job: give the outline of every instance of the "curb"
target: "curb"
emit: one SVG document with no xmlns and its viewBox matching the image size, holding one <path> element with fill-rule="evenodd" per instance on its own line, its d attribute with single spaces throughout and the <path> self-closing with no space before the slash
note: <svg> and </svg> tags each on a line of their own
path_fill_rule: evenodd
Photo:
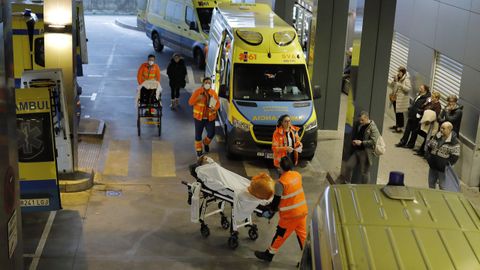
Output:
<svg viewBox="0 0 480 270">
<path fill-rule="evenodd" d="M 95 176 L 95 172 L 93 170 L 89 173 L 82 171 L 77 171 L 71 174 L 67 174 L 59 175 L 59 186 L 60 192 L 68 193 L 84 191 L 90 189 L 93 185 L 93 180 Z"/>
<path fill-rule="evenodd" d="M 139 31 L 141 30 L 136 26 L 131 25 L 126 23 L 121 22 L 119 19 L 115 19 L 115 24 L 121 27 L 132 30 Z"/>
</svg>

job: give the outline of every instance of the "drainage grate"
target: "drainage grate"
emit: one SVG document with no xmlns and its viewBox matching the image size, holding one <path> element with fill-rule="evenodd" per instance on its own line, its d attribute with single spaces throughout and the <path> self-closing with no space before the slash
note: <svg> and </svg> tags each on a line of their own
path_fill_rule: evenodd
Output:
<svg viewBox="0 0 480 270">
<path fill-rule="evenodd" d="M 78 166 L 83 170 L 90 171 L 92 170 L 97 171 L 97 166 L 101 151 L 103 140 L 99 138 L 88 136 L 81 136 L 81 141 L 78 145 Z"/>
</svg>

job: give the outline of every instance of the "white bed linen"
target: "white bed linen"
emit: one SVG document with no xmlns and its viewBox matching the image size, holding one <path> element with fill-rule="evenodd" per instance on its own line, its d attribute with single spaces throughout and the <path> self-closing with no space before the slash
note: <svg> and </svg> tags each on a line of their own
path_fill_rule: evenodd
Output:
<svg viewBox="0 0 480 270">
<path fill-rule="evenodd" d="M 234 201 L 233 208 L 233 213 L 237 221 L 241 221 L 249 217 L 258 205 L 268 205 L 272 200 L 262 200 L 255 197 L 248 192 L 247 188 L 251 181 L 222 167 L 217 163 L 214 162 L 209 164 L 203 165 L 196 168 L 197 177 L 202 180 L 205 185 L 209 188 L 222 194 L 227 195 L 232 197 Z M 231 190 L 230 192 L 227 188 Z"/>
</svg>

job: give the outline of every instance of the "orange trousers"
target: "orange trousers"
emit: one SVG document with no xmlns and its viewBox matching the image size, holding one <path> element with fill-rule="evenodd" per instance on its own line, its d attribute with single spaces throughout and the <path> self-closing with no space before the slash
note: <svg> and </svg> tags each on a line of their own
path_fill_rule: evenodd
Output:
<svg viewBox="0 0 480 270">
<path fill-rule="evenodd" d="M 289 237 L 293 231 L 295 231 L 300 248 L 303 249 L 304 243 L 307 235 L 307 231 L 306 224 L 307 216 L 298 218 L 290 219 L 284 219 L 280 218 L 277 228 L 277 230 L 269 250 L 271 254 L 275 254 L 278 250 Z"/>
</svg>

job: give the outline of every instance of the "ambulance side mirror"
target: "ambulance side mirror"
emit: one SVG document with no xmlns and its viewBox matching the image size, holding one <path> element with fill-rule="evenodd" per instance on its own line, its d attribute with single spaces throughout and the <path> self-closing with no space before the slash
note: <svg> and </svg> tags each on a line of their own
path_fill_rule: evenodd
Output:
<svg viewBox="0 0 480 270">
<path fill-rule="evenodd" d="M 313 90 L 313 99 L 320 99 L 321 97 L 321 89 L 319 85 L 314 85 Z"/>
<path fill-rule="evenodd" d="M 227 88 L 225 84 L 221 85 L 220 84 L 219 93 L 219 97 L 224 98 L 228 98 L 227 95 Z"/>
</svg>

